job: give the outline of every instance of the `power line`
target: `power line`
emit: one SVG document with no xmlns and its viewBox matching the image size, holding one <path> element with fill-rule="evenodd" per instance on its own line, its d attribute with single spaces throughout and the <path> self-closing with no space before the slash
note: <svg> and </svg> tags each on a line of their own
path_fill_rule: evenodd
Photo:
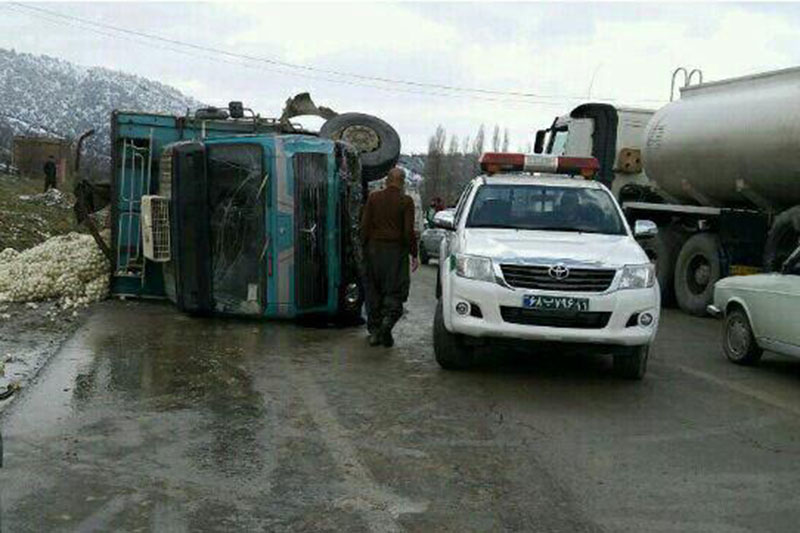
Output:
<svg viewBox="0 0 800 533">
<path fill-rule="evenodd" d="M 465 93 L 473 95 L 488 95 L 508 97 L 519 99 L 514 101 L 526 102 L 533 99 L 586 100 L 583 96 L 549 95 L 517 91 L 504 91 L 480 88 L 475 88 L 365 75 L 292 63 L 275 59 L 231 52 L 226 50 L 192 43 L 77 17 L 30 5 L 9 1 L 10 5 L 27 10 L 49 15 L 60 19 L 75 21 L 80 23 L 146 39 L 239 59 L 267 64 L 273 66 L 360 80 L 418 88 L 434 89 L 449 92 L 441 93 L 418 92 L 421 94 L 433 94 L 439 96 L 456 96 L 450 93 Z M 389 88 L 336 79 L 307 76 L 306 77 L 323 81 L 388 90 Z M 666 101 L 653 99 L 636 99 L 637 102 L 663 103 Z M 288 72 L 284 70 L 273 70 L 276 72 L 293 75 L 300 75 L 295 72 Z M 616 98 L 598 98 L 597 100 L 616 101 Z M 119 35 L 105 33 L 104 35 L 115 38 Z M 537 104 L 542 105 L 549 103 L 530 101 Z M 395 87 L 389 89 L 394 90 L 400 89 Z"/>
<path fill-rule="evenodd" d="M 226 64 L 318 81 L 329 82 L 347 86 L 366 87 L 384 91 L 440 97 L 467 98 L 502 103 L 516 103 L 528 105 L 533 105 L 563 107 L 561 102 L 540 102 L 531 100 L 515 99 L 504 99 L 471 94 L 457 94 L 442 92 L 425 91 L 403 88 L 375 85 L 345 80 L 334 79 L 301 73 L 285 71 L 259 64 L 252 64 L 201 54 L 162 44 L 156 44 L 147 41 L 107 32 L 75 22 L 60 20 L 56 21 L 46 15 L 44 15 L 18 11 L 28 16 L 59 26 L 65 25 L 96 33 L 100 35 L 162 50 L 166 49 L 183 55 Z M 0 7 L 17 11 L 14 7 L 7 4 L 0 4 Z"/>
</svg>

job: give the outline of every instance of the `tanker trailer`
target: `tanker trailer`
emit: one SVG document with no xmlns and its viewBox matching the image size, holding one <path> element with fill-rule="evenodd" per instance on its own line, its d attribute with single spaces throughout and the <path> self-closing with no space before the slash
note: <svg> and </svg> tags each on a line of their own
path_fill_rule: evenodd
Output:
<svg viewBox="0 0 800 533">
<path fill-rule="evenodd" d="M 643 153 L 644 170 L 664 203 L 628 202 L 624 205 L 629 219 L 649 218 L 659 225 L 659 241 L 671 245 L 662 247 L 657 263 L 660 268 L 673 268 L 673 290 L 678 304 L 686 312 L 702 316 L 712 297 L 714 282 L 725 276 L 777 269 L 797 245 L 800 230 L 800 67 L 684 87 L 679 100 L 669 103 L 654 115 L 647 127 Z"/>
</svg>

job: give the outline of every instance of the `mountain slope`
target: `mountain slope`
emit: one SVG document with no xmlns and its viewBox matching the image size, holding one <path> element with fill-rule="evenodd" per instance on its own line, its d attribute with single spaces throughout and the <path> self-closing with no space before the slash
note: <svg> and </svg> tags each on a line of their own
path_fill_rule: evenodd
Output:
<svg viewBox="0 0 800 533">
<path fill-rule="evenodd" d="M 97 67 L 82 67 L 63 60 L 0 49 L 0 146 L 10 148 L 10 135 L 52 135 L 71 138 L 90 128 L 96 128 L 96 134 L 87 144 L 87 152 L 103 159 L 108 156 L 109 134 L 109 117 L 112 110 L 117 109 L 184 114 L 187 108 L 201 107 L 201 103 L 169 86 L 137 76 Z M 6 151 L 0 149 L 0 160 Z"/>
</svg>

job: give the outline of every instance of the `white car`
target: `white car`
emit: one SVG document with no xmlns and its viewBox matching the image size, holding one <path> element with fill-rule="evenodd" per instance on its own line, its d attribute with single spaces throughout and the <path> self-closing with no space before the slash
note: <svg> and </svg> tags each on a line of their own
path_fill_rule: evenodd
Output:
<svg viewBox="0 0 800 533">
<path fill-rule="evenodd" d="M 475 344 L 490 344 L 498 340 L 535 341 L 594 345 L 613 354 L 615 372 L 624 377 L 640 380 L 645 374 L 649 347 L 655 336 L 659 320 L 660 296 L 652 263 L 634 237 L 616 200 L 606 187 L 597 182 L 563 176 L 541 176 L 517 171 L 476 177 L 464 190 L 454 213 L 437 213 L 435 224 L 450 230 L 440 249 L 440 263 L 434 331 L 434 346 L 437 362 L 445 369 L 465 368 L 473 364 Z M 531 164 L 527 162 L 518 169 L 539 168 L 536 164 L 561 172 L 570 170 L 539 156 Z M 656 232 L 655 223 L 637 220 L 638 235 L 651 236 Z M 570 163 L 577 166 L 586 159 L 569 158 Z"/>
<path fill-rule="evenodd" d="M 437 227 L 428 227 L 421 233 L 419 250 L 420 262 L 423 264 L 428 264 L 431 258 L 438 259 L 438 256 L 441 243 L 448 231 Z M 454 211 L 454 209 L 448 209 L 448 211 Z"/>
<path fill-rule="evenodd" d="M 797 315 L 800 308 L 800 247 L 784 263 L 781 273 L 774 273 L 729 277 L 716 282 L 714 289 L 714 303 L 707 308 L 712 315 L 724 317 L 723 338 L 723 351 L 731 362 L 744 365 L 753 364 L 759 361 L 764 349 L 800 358 L 800 328 L 797 323 Z"/>
</svg>

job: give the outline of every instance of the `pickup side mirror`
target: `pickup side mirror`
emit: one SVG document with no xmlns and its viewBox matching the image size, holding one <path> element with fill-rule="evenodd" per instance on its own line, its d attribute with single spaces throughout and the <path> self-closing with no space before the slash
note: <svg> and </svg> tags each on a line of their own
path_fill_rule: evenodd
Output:
<svg viewBox="0 0 800 533">
<path fill-rule="evenodd" d="M 654 221 L 647 220 L 636 220 L 634 228 L 634 236 L 637 238 L 645 238 L 652 237 L 656 236 L 658 232 L 658 228 Z"/>
<path fill-rule="evenodd" d="M 436 227 L 448 230 L 455 230 L 455 215 L 453 211 L 449 210 L 443 210 L 435 214 L 433 221 L 433 225 Z"/>
<path fill-rule="evenodd" d="M 547 130 L 539 130 L 536 132 L 534 148 L 534 153 L 539 154 L 543 153 L 544 148 L 544 144 Z"/>
</svg>

